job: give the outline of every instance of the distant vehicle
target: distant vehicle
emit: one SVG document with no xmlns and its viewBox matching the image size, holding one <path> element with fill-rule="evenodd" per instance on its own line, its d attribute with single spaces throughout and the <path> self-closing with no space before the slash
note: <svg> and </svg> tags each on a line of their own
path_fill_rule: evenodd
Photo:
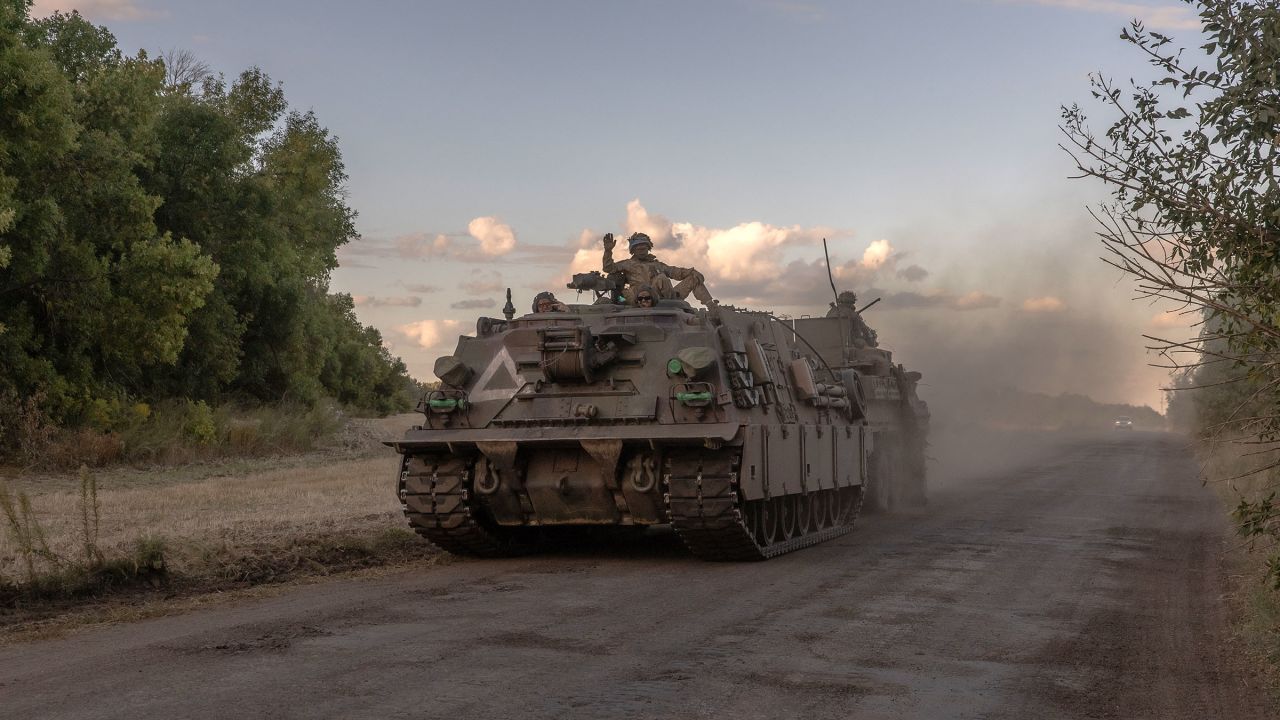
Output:
<svg viewBox="0 0 1280 720">
<path fill-rule="evenodd" d="M 1133 427 L 1133 422 L 1131 418 L 1127 416 L 1120 416 L 1114 422 L 1114 426 L 1116 429 L 1131 430 Z"/>
</svg>

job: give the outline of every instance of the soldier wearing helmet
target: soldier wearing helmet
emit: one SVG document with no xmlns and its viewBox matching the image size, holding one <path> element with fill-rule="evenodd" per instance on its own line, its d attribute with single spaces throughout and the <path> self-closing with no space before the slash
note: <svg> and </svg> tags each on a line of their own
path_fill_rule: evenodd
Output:
<svg viewBox="0 0 1280 720">
<path fill-rule="evenodd" d="M 616 241 L 612 233 L 606 234 L 604 240 L 603 273 L 621 273 L 626 277 L 624 293 L 629 303 L 634 304 L 636 289 L 642 286 L 652 286 L 662 298 L 685 298 L 691 294 L 709 308 L 718 305 L 707 290 L 703 275 L 695 269 L 667 266 L 650 253 L 654 245 L 648 235 L 637 232 L 630 236 L 627 243 L 632 258 L 614 262 L 612 254 Z M 672 280 L 680 281 L 672 286 Z"/>
<path fill-rule="evenodd" d="M 852 325 L 851 341 L 855 347 L 878 347 L 877 333 L 868 326 L 861 316 L 857 309 L 857 295 L 849 290 L 838 293 L 836 303 L 831 303 L 826 318 L 836 317 L 848 319 Z"/>
<path fill-rule="evenodd" d="M 569 312 L 568 306 L 558 300 L 551 291 L 544 291 L 536 295 L 532 304 L 532 311 L 535 313 L 558 312 Z"/>
</svg>

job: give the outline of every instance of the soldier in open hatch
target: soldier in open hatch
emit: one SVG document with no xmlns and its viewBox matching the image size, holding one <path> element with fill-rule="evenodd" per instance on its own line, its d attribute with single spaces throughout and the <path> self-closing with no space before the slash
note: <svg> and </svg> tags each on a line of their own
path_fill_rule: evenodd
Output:
<svg viewBox="0 0 1280 720">
<path fill-rule="evenodd" d="M 647 285 L 643 285 L 638 287 L 635 293 L 635 306 L 638 308 L 653 308 L 659 296 L 657 292 L 652 286 Z"/>
<path fill-rule="evenodd" d="M 563 303 L 557 300 L 552 292 L 548 291 L 544 291 L 535 296 L 533 303 L 532 309 L 534 313 L 559 312 L 568 312 L 569 308 Z"/>
<path fill-rule="evenodd" d="M 837 317 L 849 319 L 853 329 L 851 340 L 854 347 L 878 347 L 876 332 L 867 325 L 856 308 L 857 302 L 857 295 L 850 291 L 843 291 L 837 297 L 837 303 L 831 303 L 826 318 Z"/>
<path fill-rule="evenodd" d="M 693 268 L 682 268 L 665 265 L 650 253 L 654 244 L 645 233 L 634 233 L 627 242 L 632 259 L 614 261 L 611 253 L 616 244 L 613 233 L 604 235 L 603 273 L 622 273 L 625 277 L 624 293 L 629 303 L 634 304 L 636 292 L 639 287 L 647 285 L 657 289 L 659 297 L 684 299 L 691 293 L 708 308 L 718 305 L 704 285 L 705 280 L 702 274 Z M 673 287 L 671 280 L 681 281 Z"/>
</svg>

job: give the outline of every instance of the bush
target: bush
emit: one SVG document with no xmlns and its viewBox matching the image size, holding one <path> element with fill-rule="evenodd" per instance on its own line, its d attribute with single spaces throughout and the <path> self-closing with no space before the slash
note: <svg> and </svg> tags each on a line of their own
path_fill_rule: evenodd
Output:
<svg viewBox="0 0 1280 720">
<path fill-rule="evenodd" d="M 309 451 L 328 444 L 344 426 L 343 415 L 331 401 L 308 406 L 298 403 L 256 406 L 226 404 L 215 409 L 202 401 L 165 401 L 152 405 L 124 400 L 116 401 L 96 399 L 92 404 L 97 427 L 83 426 L 60 430 L 45 423 L 36 405 L 0 407 L 0 423 L 17 416 L 24 449 L 16 459 L 28 468 L 46 470 L 70 470 L 83 465 L 93 468 L 123 463 L 139 466 L 169 465 L 228 456 L 258 456 Z"/>
<path fill-rule="evenodd" d="M 194 403 L 186 403 L 186 421 L 184 429 L 188 436 L 200 445 L 209 445 L 216 441 L 219 434 L 214 419 L 212 409 L 202 400 Z"/>
</svg>

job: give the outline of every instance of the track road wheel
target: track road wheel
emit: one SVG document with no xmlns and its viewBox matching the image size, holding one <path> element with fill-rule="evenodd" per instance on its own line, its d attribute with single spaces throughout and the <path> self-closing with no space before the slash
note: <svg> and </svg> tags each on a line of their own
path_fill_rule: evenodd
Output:
<svg viewBox="0 0 1280 720">
<path fill-rule="evenodd" d="M 526 554 L 537 549 L 539 537 L 534 528 L 510 528 L 497 525 L 476 501 L 472 487 L 473 459 L 444 454 L 406 456 L 402 462 L 399 489 L 405 513 L 412 528 L 435 545 L 453 554 L 481 557 L 503 557 Z"/>
<path fill-rule="evenodd" d="M 694 555 L 702 559 L 723 561 L 762 560 L 813 545 L 848 533 L 861 503 L 861 488 L 817 490 L 802 496 L 797 494 L 747 500 L 737 482 L 739 451 L 727 449 L 718 452 L 691 449 L 670 451 L 665 460 L 664 475 L 666 507 L 673 529 Z"/>
</svg>

